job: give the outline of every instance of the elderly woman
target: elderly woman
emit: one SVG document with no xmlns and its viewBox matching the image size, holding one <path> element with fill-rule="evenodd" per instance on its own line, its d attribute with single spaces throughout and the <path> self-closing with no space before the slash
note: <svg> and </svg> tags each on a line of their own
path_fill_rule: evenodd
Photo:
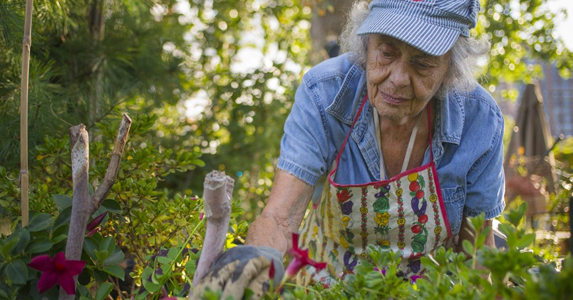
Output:
<svg viewBox="0 0 573 300">
<path fill-rule="evenodd" d="M 328 268 L 320 271 L 309 268 L 303 278 L 305 283 L 316 281 L 328 282 L 352 272 L 361 254 L 371 243 L 398 252 L 403 258 L 401 273 L 406 277 L 421 273 L 419 258 L 440 246 L 452 246 L 461 251 L 461 241 L 470 237 L 465 217 L 485 213 L 486 226 L 491 226 L 491 220 L 503 211 L 504 176 L 502 168 L 503 116 L 491 96 L 477 84 L 473 76 L 477 57 L 487 52 L 488 45 L 470 37 L 469 30 L 476 25 L 479 8 L 479 0 L 373 0 L 369 5 L 364 1 L 355 4 L 341 41 L 350 53 L 323 62 L 306 73 L 296 94 L 295 103 L 286 123 L 274 185 L 266 207 L 249 229 L 246 246 L 227 251 L 203 281 L 212 287 L 229 287 L 228 294 L 242 295 L 233 279 L 220 279 L 221 270 L 235 274 L 253 273 L 254 260 L 266 257 L 265 261 L 281 262 L 290 245 L 292 232 L 301 231 L 301 246 L 310 248 L 311 259 L 328 263 Z M 322 199 L 308 208 L 315 184 L 324 173 L 327 177 Z M 491 234 L 485 244 L 494 246 Z M 301 226 L 307 207 L 309 212 Z"/>
</svg>

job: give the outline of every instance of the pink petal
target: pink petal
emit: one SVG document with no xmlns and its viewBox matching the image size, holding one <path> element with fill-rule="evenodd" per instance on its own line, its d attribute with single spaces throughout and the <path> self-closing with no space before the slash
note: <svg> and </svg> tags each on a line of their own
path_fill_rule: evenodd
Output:
<svg viewBox="0 0 573 300">
<path fill-rule="evenodd" d="M 60 285 L 68 295 L 74 295 L 75 293 L 75 282 L 73 276 L 70 275 L 66 273 L 59 274 L 58 281 Z"/>
<path fill-rule="evenodd" d="M 201 214 L 200 212 L 199 220 L 203 220 L 204 216 L 204 215 L 203 211 Z"/>
<path fill-rule="evenodd" d="M 64 265 L 66 260 L 64 252 L 59 252 L 54 256 L 53 260 L 54 264 L 58 263 L 62 265 Z"/>
<path fill-rule="evenodd" d="M 325 263 L 327 262 L 322 262 L 320 263 L 310 259 L 308 260 L 308 264 L 309 264 L 314 267 L 318 270 L 321 270 L 325 268 L 327 264 Z"/>
<path fill-rule="evenodd" d="M 93 235 L 101 230 L 101 227 L 99 226 L 94 229 L 90 231 L 85 235 L 88 237 L 94 236 Z"/>
<path fill-rule="evenodd" d="M 95 218 L 89 223 L 88 224 L 86 229 L 89 233 L 90 232 L 100 225 L 100 224 L 105 217 L 107 215 L 108 211 L 105 211 L 105 212 L 101 214 Z"/>
<path fill-rule="evenodd" d="M 48 290 L 54 286 L 58 281 L 58 277 L 56 272 L 43 272 L 38 282 L 37 287 L 39 293 L 43 293 L 44 291 Z"/>
<path fill-rule="evenodd" d="M 292 233 L 292 247 L 288 252 L 293 255 L 293 259 L 290 263 L 286 270 L 287 278 L 289 278 L 295 275 L 299 272 L 301 268 L 307 265 L 310 265 L 314 267 L 318 270 L 320 270 L 326 267 L 326 263 L 319 263 L 309 258 L 309 249 L 299 249 L 298 244 L 299 235 L 296 233 Z"/>
<path fill-rule="evenodd" d="M 64 265 L 66 269 L 66 273 L 72 276 L 79 275 L 82 271 L 86 264 L 86 262 L 81 260 L 66 260 L 64 264 Z"/>
<path fill-rule="evenodd" d="M 292 235 L 292 249 L 296 250 L 295 251 L 299 250 L 298 242 L 299 238 L 299 234 L 293 232 Z"/>
<path fill-rule="evenodd" d="M 49 256 L 44 254 L 45 255 L 41 255 L 34 257 L 28 265 L 29 266 L 34 269 L 44 272 L 48 272 L 53 271 L 55 270 L 53 261 L 52 260 Z"/>
<path fill-rule="evenodd" d="M 301 259 L 294 258 L 289 264 L 286 270 L 286 274 L 287 278 L 291 278 L 297 274 L 300 270 L 301 268 L 305 266 Z"/>
</svg>

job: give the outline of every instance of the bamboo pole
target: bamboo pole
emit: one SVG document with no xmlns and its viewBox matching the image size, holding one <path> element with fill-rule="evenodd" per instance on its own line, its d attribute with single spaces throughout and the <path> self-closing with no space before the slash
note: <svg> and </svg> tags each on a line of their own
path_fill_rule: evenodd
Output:
<svg viewBox="0 0 573 300">
<path fill-rule="evenodd" d="M 20 173 L 21 197 L 22 226 L 24 227 L 28 225 L 29 221 L 29 186 L 28 163 L 28 91 L 29 65 L 31 42 L 32 12 L 33 10 L 33 0 L 26 0 L 24 35 L 23 40 L 22 63 L 21 90 L 20 123 L 20 141 L 21 169 Z"/>
</svg>

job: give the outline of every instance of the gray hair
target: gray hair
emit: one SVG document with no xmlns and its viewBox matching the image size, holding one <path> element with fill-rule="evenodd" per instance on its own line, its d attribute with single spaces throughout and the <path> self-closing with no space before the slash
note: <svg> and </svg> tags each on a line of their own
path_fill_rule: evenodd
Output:
<svg viewBox="0 0 573 300">
<path fill-rule="evenodd" d="M 449 70 L 445 77 L 441 87 L 437 93 L 438 98 L 443 98 L 449 91 L 456 90 L 462 92 L 467 92 L 473 90 L 477 84 L 475 77 L 475 73 L 477 69 L 477 62 L 480 57 L 488 53 L 491 45 L 485 39 L 477 40 L 473 38 L 460 37 L 451 49 L 451 61 Z M 349 15 L 347 23 L 340 37 L 339 41 L 342 53 L 349 52 L 351 61 L 360 65 L 365 69 L 367 54 L 367 48 L 369 35 L 357 35 L 358 29 L 369 13 L 368 5 L 369 1 L 362 0 L 355 2 Z"/>
</svg>

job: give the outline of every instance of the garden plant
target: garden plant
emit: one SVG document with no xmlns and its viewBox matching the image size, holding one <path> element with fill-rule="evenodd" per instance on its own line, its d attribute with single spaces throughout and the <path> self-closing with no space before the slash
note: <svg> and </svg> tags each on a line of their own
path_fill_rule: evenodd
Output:
<svg viewBox="0 0 573 300">
<path fill-rule="evenodd" d="M 284 123 L 293 103 L 295 90 L 316 49 L 311 48 L 310 31 L 313 15 L 324 16 L 335 9 L 328 0 L 34 0 L 33 27 L 25 32 L 25 0 L 2 0 L 0 10 L 0 299 L 57 299 L 61 296 L 79 299 L 185 299 L 192 291 L 209 224 L 203 180 L 212 169 L 224 172 L 236 181 L 225 235 L 221 242 L 223 251 L 244 243 L 249 223 L 259 214 L 270 192 Z M 475 245 L 463 244 L 466 255 L 442 248 L 422 260 L 426 275 L 414 281 L 397 276 L 400 256 L 372 245 L 352 274 L 332 285 L 298 286 L 292 277 L 301 268 L 322 267 L 321 262 L 306 261 L 307 249 L 298 249 L 283 262 L 291 272 L 277 286 L 271 285 L 264 299 L 571 299 L 573 292 L 573 260 L 569 250 L 555 239 L 536 240 L 535 233 L 524 220 L 525 206 L 516 201 L 500 218 L 500 231 L 507 236 L 507 249 L 484 248 L 483 216 L 473 218 L 469 223 L 475 230 Z M 492 48 L 480 76 L 480 84 L 502 99 L 517 99 L 516 88 L 502 89 L 500 83 L 530 82 L 541 76 L 544 62 L 553 63 L 562 76 L 571 76 L 571 51 L 553 34 L 558 14 L 544 8 L 549 0 L 481 0 L 480 25 L 470 34 L 489 38 Z M 133 120 L 117 172 L 117 177 L 95 211 L 85 216 L 82 226 L 72 221 L 74 190 L 71 142 L 66 131 L 74 124 L 84 123 L 90 135 L 87 192 L 90 199 L 106 183 L 106 173 L 124 112 Z M 573 188 L 573 139 L 567 138 L 554 151 L 558 166 L 558 192 L 549 196 L 549 226 L 552 231 L 570 232 L 571 199 Z M 18 125 L 22 110 L 30 111 L 24 125 L 29 131 L 29 164 L 25 173 L 29 180 L 29 216 L 22 219 L 22 196 L 19 153 L 21 136 Z M 29 91 L 21 90 L 22 38 L 31 38 L 29 61 Z M 70 226 L 83 234 L 77 259 L 65 259 Z M 206 291 L 203 299 L 218 299 L 220 291 Z M 25 92 L 29 99 L 26 110 L 17 101 Z M 255 65 L 238 68 L 245 56 Z"/>
</svg>

